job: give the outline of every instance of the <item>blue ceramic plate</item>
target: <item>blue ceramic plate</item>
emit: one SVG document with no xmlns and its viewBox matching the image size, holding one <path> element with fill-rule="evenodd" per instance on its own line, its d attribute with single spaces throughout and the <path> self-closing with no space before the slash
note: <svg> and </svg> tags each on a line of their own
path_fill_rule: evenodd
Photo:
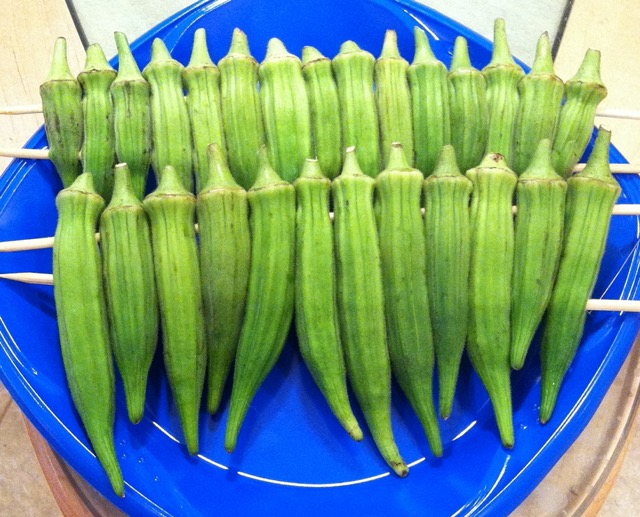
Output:
<svg viewBox="0 0 640 517">
<path fill-rule="evenodd" d="M 394 388 L 393 419 L 398 445 L 412 472 L 403 480 L 391 474 L 367 434 L 363 443 L 353 443 L 334 420 L 301 360 L 292 335 L 281 358 L 252 403 L 233 456 L 222 449 L 228 394 L 221 415 L 214 418 L 201 414 L 201 455 L 192 458 L 186 454 L 177 417 L 159 360 L 153 365 L 145 417 L 139 425 L 128 424 L 121 385 L 117 393 L 115 444 L 126 482 L 126 496 L 122 500 L 113 495 L 105 475 L 91 451 L 68 393 L 60 355 L 52 287 L 0 282 L 0 371 L 2 380 L 27 416 L 64 459 L 106 497 L 128 514 L 187 515 L 214 513 L 244 515 L 399 515 L 508 514 L 529 494 L 585 427 L 625 359 L 640 325 L 637 315 L 602 313 L 588 315 L 583 343 L 564 383 L 553 419 L 546 427 L 538 424 L 539 366 L 535 347 L 523 370 L 513 374 L 516 445 L 512 452 L 501 447 L 487 394 L 465 360 L 452 417 L 441 425 L 445 457 L 433 459 L 420 426 L 406 400 Z M 212 56 L 217 61 L 226 53 L 234 26 L 246 31 L 255 57 L 262 60 L 269 37 L 277 36 L 298 56 L 303 45 L 314 45 L 327 56 L 335 56 L 342 41 L 352 39 L 377 56 L 386 29 L 396 29 L 403 56 L 413 58 L 412 28 L 418 24 L 430 34 L 434 51 L 448 66 L 455 36 L 467 36 L 473 64 L 480 69 L 489 61 L 491 44 L 461 26 L 428 9 L 409 2 L 386 0 L 340 0 L 281 2 L 233 0 L 214 3 L 206 2 L 190 7 L 138 40 L 134 53 L 142 66 L 148 62 L 152 37 L 162 37 L 177 60 L 187 63 L 195 29 L 206 27 Z M 50 163 L 16 160 L 0 180 L 0 241 L 53 235 L 57 218 L 53 199 L 61 186 Z M 638 285 L 638 219 L 616 215 L 612 221 L 608 247 L 594 295 L 610 298 L 634 298 Z M 51 250 L 0 255 L 0 272 L 51 272 Z M 628 175 L 620 178 L 623 188 L 622 202 L 640 202 L 639 178 Z M 31 140 L 28 147 L 41 148 L 47 144 L 42 129 Z M 623 161 L 613 150 L 612 161 Z"/>
</svg>

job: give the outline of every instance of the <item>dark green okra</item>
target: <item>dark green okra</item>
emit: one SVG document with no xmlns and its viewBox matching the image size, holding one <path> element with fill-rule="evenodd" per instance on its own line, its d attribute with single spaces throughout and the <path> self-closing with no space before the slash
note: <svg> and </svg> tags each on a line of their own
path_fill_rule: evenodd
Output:
<svg viewBox="0 0 640 517">
<path fill-rule="evenodd" d="M 514 235 L 512 203 L 517 177 L 506 165 L 504 158 L 498 154 L 489 153 L 476 168 L 469 170 L 466 175 L 473 183 L 471 207 L 471 245 L 469 319 L 467 350 L 472 363 L 489 394 L 503 445 L 510 448 L 514 445 L 510 376 L 510 356 L 511 336 L 510 331 L 511 285 L 514 249 Z"/>
<path fill-rule="evenodd" d="M 486 92 L 489 117 L 489 121 L 486 152 L 501 153 L 509 166 L 512 162 L 512 144 L 519 101 L 518 84 L 524 75 L 522 68 L 516 64 L 512 57 L 508 46 L 505 23 L 504 19 L 496 18 L 494 25 L 494 44 L 491 62 L 481 71 L 486 79 L 487 88 Z"/>
<path fill-rule="evenodd" d="M 473 186 L 470 180 L 461 174 L 456 164 L 455 151 L 451 145 L 445 145 L 442 150 L 434 171 L 424 182 L 425 215 L 426 267 L 430 311 L 439 381 L 439 413 L 445 420 L 451 413 L 461 359 L 466 339 L 468 326 L 470 247 L 470 215 L 469 202 Z"/>
<path fill-rule="evenodd" d="M 236 351 L 244 314 L 250 264 L 250 236 L 247 197 L 247 192 L 233 180 L 219 144 L 211 144 L 208 149 L 209 165 L 209 177 L 197 199 L 197 211 L 199 230 L 200 262 L 207 342 L 207 355 L 208 359 L 207 382 L 208 387 L 207 404 L 208 410 L 212 415 L 217 411 Z"/>
<path fill-rule="evenodd" d="M 374 180 L 361 171 L 355 153 L 355 148 L 347 148 L 342 174 L 332 182 L 334 210 L 334 233 L 336 250 L 338 311 L 347 368 L 347 375 L 379 451 L 390 467 L 401 477 L 408 475 L 408 467 L 400 455 L 393 435 L 390 412 L 391 394 L 391 371 L 387 345 L 380 252 L 373 206 Z"/>
<path fill-rule="evenodd" d="M 345 363 L 338 323 L 333 229 L 329 212 L 330 180 L 323 175 L 318 160 L 307 160 L 300 175 L 295 184 L 297 204 L 296 217 L 296 239 L 295 318 L 300 350 L 314 380 L 322 392 L 336 418 L 355 441 L 362 440 L 363 434 L 352 411 L 347 392 Z"/>
<path fill-rule="evenodd" d="M 119 63 L 118 74 L 111 86 L 111 95 L 114 113 L 115 149 L 118 162 L 128 164 L 133 190 L 139 200 L 143 199 L 151 158 L 152 143 L 151 124 L 150 87 L 148 82 L 144 79 L 130 50 L 126 36 L 122 33 L 116 31 L 115 39 L 118 50 Z"/>
<path fill-rule="evenodd" d="M 601 101 L 607 96 L 607 90 L 600 78 L 600 51 L 588 49 L 576 75 L 565 83 L 565 92 L 566 98 L 559 115 L 557 131 L 553 146 L 553 153 L 554 169 L 560 174 L 568 177 L 584 152 L 593 132 L 593 124 L 596 110 Z"/>
<path fill-rule="evenodd" d="M 111 201 L 100 217 L 100 241 L 102 252 L 104 283 L 113 353 L 123 382 L 129 418 L 131 422 L 138 423 L 143 415 L 148 373 L 155 353 L 158 331 L 158 306 L 153 264 L 153 256 L 149 223 L 144 207 L 134 191 L 128 165 L 120 164 L 115 167 L 113 195 Z"/>
<path fill-rule="evenodd" d="M 115 493 L 122 497 L 124 492 L 123 480 L 114 447 L 113 430 L 115 407 L 115 383 L 103 286 L 100 257 L 95 237 L 96 227 L 104 202 L 94 189 L 91 174 L 86 173 L 79 176 L 72 185 L 59 193 L 56 199 L 58 211 L 58 222 L 54 239 L 53 258 L 54 293 L 56 306 L 62 356 L 71 396 L 98 459 L 105 469 Z"/>
<path fill-rule="evenodd" d="M 399 143 L 393 143 L 386 168 L 376 177 L 377 216 L 384 297 L 388 346 L 393 374 L 419 417 L 434 455 L 442 456 L 442 445 L 433 401 L 432 384 L 434 364 L 434 349 L 427 286 L 424 225 L 420 208 L 424 177 L 421 172 L 410 167 Z"/>
<path fill-rule="evenodd" d="M 259 67 L 260 95 L 266 139 L 269 148 L 272 164 L 282 178 L 288 182 L 293 182 L 298 176 L 306 158 L 311 154 L 311 122 L 308 98 L 300 60 L 288 52 L 283 43 L 277 38 L 273 38 L 269 41 L 265 59 Z"/>
<path fill-rule="evenodd" d="M 482 158 L 485 151 L 488 135 L 488 113 L 486 93 L 486 81 L 481 72 L 471 66 L 466 39 L 460 36 L 455 41 L 453 56 L 448 77 L 451 124 L 451 143 L 455 150 L 459 168 L 464 172 L 478 165 Z"/>
<path fill-rule="evenodd" d="M 196 199 L 182 184 L 177 171 L 171 166 L 166 166 L 162 172 L 157 189 L 146 197 L 143 203 L 151 224 L 155 274 L 160 311 L 165 369 L 178 411 L 188 451 L 192 455 L 198 453 L 198 423 L 200 403 L 203 389 L 206 361 L 205 331 L 200 271 L 194 225 Z"/>
<path fill-rule="evenodd" d="M 184 83 L 187 93 L 186 101 L 189 114 L 192 135 L 193 151 L 193 165 L 196 182 L 196 193 L 200 192 L 207 181 L 209 171 L 207 159 L 208 145 L 217 143 L 221 152 L 226 153 L 222 121 L 220 98 L 220 72 L 210 58 L 207 46 L 205 29 L 201 28 L 196 30 L 194 37 L 193 49 L 189 63 L 182 73 Z"/>
<path fill-rule="evenodd" d="M 321 54 L 317 49 L 308 46 L 303 48 L 302 55 L 302 70 L 306 82 L 310 108 L 314 152 L 324 175 L 331 180 L 339 174 L 342 166 L 342 134 L 339 97 L 331 66 L 331 60 Z"/>
<path fill-rule="evenodd" d="M 246 36 L 243 32 L 236 28 L 233 33 L 231 45 L 228 54 L 218 62 L 218 66 L 221 76 L 221 101 L 223 125 L 228 155 L 228 163 L 233 177 L 243 188 L 248 189 L 253 185 L 258 169 L 257 153 L 259 148 L 265 141 L 261 105 L 257 87 L 258 81 L 258 65 L 255 59 L 251 56 Z"/>
<path fill-rule="evenodd" d="M 270 165 L 266 148 L 262 147 L 259 153 L 260 166 L 256 181 L 248 193 L 250 207 L 251 241 L 251 262 L 245 315 L 237 351 L 229 413 L 225 436 L 225 448 L 229 453 L 235 449 L 238 434 L 249 406 L 259 387 L 275 364 L 282 350 L 292 319 L 294 303 L 295 206 L 295 191 L 293 186 L 281 179 Z"/>
<path fill-rule="evenodd" d="M 415 54 L 414 59 L 407 72 L 411 91 L 412 111 L 415 152 L 415 166 L 426 176 L 430 175 L 434 170 L 441 148 L 451 142 L 451 127 L 447 70 L 444 64 L 436 58 L 431 49 L 426 34 L 416 26 L 414 30 L 415 44 Z"/>
<path fill-rule="evenodd" d="M 542 367 L 540 421 L 545 424 L 552 415 L 563 379 L 576 353 L 583 331 L 586 315 L 586 304 L 592 293 L 605 249 L 611 212 L 621 192 L 620 186 L 611 174 L 608 160 L 611 132 L 601 127 L 590 157 L 584 170 L 568 179 L 565 218 L 565 233 L 558 274 L 544 319 L 541 352 Z"/>
<path fill-rule="evenodd" d="M 553 61 L 548 34 L 544 33 L 538 40 L 535 60 L 529 73 L 518 84 L 520 99 L 514 132 L 513 151 L 513 170 L 518 174 L 522 173 L 529 165 L 540 141 L 546 138 L 553 142 L 558 117 L 564 92 L 564 83 L 554 72 Z"/>
<path fill-rule="evenodd" d="M 57 171 L 65 188 L 70 186 L 78 175 L 82 173 L 82 168 L 79 156 L 83 141 L 82 89 L 79 83 L 72 75 L 68 67 L 66 39 L 58 38 L 55 43 L 51 67 L 47 77 L 40 87 L 40 94 L 42 101 L 45 127 L 49 149 L 49 157 Z"/>
<path fill-rule="evenodd" d="M 192 142 L 190 120 L 183 92 L 182 77 L 183 66 L 177 61 L 172 59 L 162 39 L 157 38 L 153 40 L 151 60 L 142 73 L 151 86 L 151 122 L 153 143 L 152 158 L 152 164 L 157 180 L 161 181 L 163 172 L 167 166 L 173 167 L 177 173 L 181 183 L 188 191 L 193 191 L 192 162 Z"/>
<path fill-rule="evenodd" d="M 83 170 L 92 173 L 97 192 L 106 200 L 110 199 L 113 188 L 113 168 L 115 161 L 115 138 L 113 114 L 113 105 L 110 93 L 111 86 L 116 77 L 116 72 L 108 63 L 101 48 L 98 44 L 88 46 L 85 67 L 78 76 L 78 80 L 82 87 L 84 94 L 82 102 L 84 127 L 84 141 L 81 154 Z"/>
<path fill-rule="evenodd" d="M 562 247 L 566 187 L 566 183 L 553 169 L 551 158 L 551 141 L 545 138 L 540 143 L 527 170 L 520 175 L 516 191 L 517 209 L 515 228 L 515 247 L 512 292 L 511 332 L 512 336 L 511 353 L 511 367 L 519 370 L 523 365 L 527 352 L 550 298 Z"/>
<path fill-rule="evenodd" d="M 332 65 L 336 80 L 339 95 L 343 138 L 343 149 L 354 145 L 358 150 L 359 160 L 362 170 L 368 175 L 375 178 L 380 171 L 379 126 L 373 87 L 375 58 L 369 52 L 362 50 L 354 41 L 347 41 L 341 45 L 340 52 L 333 60 Z"/>
<path fill-rule="evenodd" d="M 412 167 L 414 163 L 414 147 L 412 121 L 412 109 L 411 96 L 407 76 L 408 62 L 401 57 L 398 48 L 396 31 L 387 29 L 381 53 L 375 64 L 375 99 L 379 117 L 381 157 L 383 165 L 388 162 L 392 145 L 395 141 L 401 144 L 408 162 Z"/>
</svg>

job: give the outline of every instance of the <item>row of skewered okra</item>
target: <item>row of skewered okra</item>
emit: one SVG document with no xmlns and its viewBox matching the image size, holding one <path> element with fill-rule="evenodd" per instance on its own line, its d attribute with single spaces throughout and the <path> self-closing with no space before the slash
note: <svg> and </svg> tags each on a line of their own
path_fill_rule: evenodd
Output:
<svg viewBox="0 0 640 517">
<path fill-rule="evenodd" d="M 109 351 L 111 346 L 124 382 L 130 419 L 137 422 L 142 416 L 147 371 L 155 348 L 159 305 L 166 367 L 189 451 L 196 453 L 199 404 L 208 362 L 208 409 L 214 413 L 235 355 L 235 374 L 225 445 L 231 451 L 248 405 L 281 351 L 294 308 L 301 352 L 336 416 L 354 439 L 363 438 L 346 396 L 345 368 L 380 453 L 400 476 L 408 472 L 393 439 L 389 414 L 390 367 L 421 419 L 435 455 L 442 452 L 431 391 L 434 350 L 439 369 L 441 416 L 450 415 L 460 359 L 465 346 L 491 398 L 504 445 L 514 445 L 509 375 L 511 366 L 519 368 L 553 291 L 543 337 L 542 422 L 550 418 L 561 380 L 577 347 L 584 321 L 584 308 L 600 264 L 611 208 L 620 192 L 607 167 L 609 133 L 601 129 L 589 168 L 569 181 L 566 212 L 564 179 L 583 152 L 590 135 L 595 108 L 606 92 L 599 79 L 599 54 L 590 50 L 576 77 L 567 83 L 565 104 L 561 107 L 564 86 L 553 73 L 547 37 L 541 37 L 533 70 L 526 78 L 508 53 L 503 21 L 497 20 L 493 60 L 481 73 L 471 67 L 463 38 L 457 40 L 450 74 L 433 55 L 423 32 L 416 30 L 416 58 L 411 67 L 399 56 L 393 32 L 389 32 L 379 61 L 347 41 L 333 62 L 305 47 L 302 64 L 274 39 L 261 66 L 250 56 L 244 35 L 236 29 L 229 55 L 215 67 L 209 58 L 203 31 L 197 31 L 191 63 L 183 70 L 157 39 L 150 63 L 141 76 L 123 35 L 116 35 L 121 63 L 117 78 L 97 46 L 89 49 L 86 69 L 79 76 L 85 96 L 67 69 L 63 40 L 58 41 L 51 74 L 41 89 L 51 156 L 67 187 L 82 169 L 89 171 L 59 195 L 54 271 L 63 356 L 72 394 L 89 436 L 118 493 L 122 493 L 122 480 L 113 448 L 113 373 Z M 105 296 L 101 295 L 100 264 L 93 235 L 103 202 L 93 189 L 112 201 L 100 218 Z M 158 189 L 141 202 L 150 160 L 160 175 Z M 111 199 L 112 167 L 116 157 L 130 165 L 116 167 L 116 187 Z M 517 183 L 518 215 L 514 231 L 511 203 Z M 197 204 L 200 246 L 198 251 L 192 225 Z M 102 331 L 89 350 L 85 338 L 98 327 Z M 88 257 L 95 263 L 93 272 L 77 273 Z M 198 202 L 191 193 L 192 167 L 196 174 Z M 333 231 L 329 217 L 329 189 L 335 216 Z M 358 160 L 351 149 L 343 158 L 343 145 L 356 144 Z M 425 222 L 419 214 L 424 189 Z M 304 160 L 315 152 L 318 162 Z M 382 159 L 388 168 L 378 175 Z"/>
</svg>

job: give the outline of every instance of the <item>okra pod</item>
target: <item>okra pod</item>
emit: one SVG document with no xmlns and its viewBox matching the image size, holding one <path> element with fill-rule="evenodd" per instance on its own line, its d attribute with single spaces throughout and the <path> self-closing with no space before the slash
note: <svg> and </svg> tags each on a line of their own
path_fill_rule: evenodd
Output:
<svg viewBox="0 0 640 517">
<path fill-rule="evenodd" d="M 472 363 L 487 391 L 491 400 L 502 442 L 505 447 L 510 448 L 514 445 L 510 377 L 510 354 L 511 336 L 510 331 L 511 285 L 514 249 L 514 234 L 512 210 L 512 200 L 518 177 L 508 168 L 502 155 L 490 153 L 482 161 L 478 167 L 468 171 L 467 176 L 473 183 L 471 207 L 471 245 L 469 319 L 467 350 Z"/>
<path fill-rule="evenodd" d="M 436 457 L 442 456 L 442 445 L 433 401 L 432 384 L 434 364 L 434 349 L 427 286 L 424 225 L 420 209 L 423 182 L 424 178 L 421 172 L 410 167 L 400 143 L 393 143 L 386 168 L 376 177 L 376 191 L 378 207 L 377 216 L 388 346 L 393 374 L 418 416 L 426 433 L 432 451 Z"/>
<path fill-rule="evenodd" d="M 200 260 L 208 359 L 207 383 L 208 387 L 207 404 L 208 410 L 212 415 L 217 411 L 236 351 L 244 314 L 250 264 L 250 234 L 246 191 L 233 180 L 220 145 L 216 143 L 208 147 L 209 177 L 197 199 L 197 209 L 200 249 Z"/>
<path fill-rule="evenodd" d="M 105 469 L 115 493 L 122 497 L 124 489 L 123 480 L 114 447 L 113 430 L 115 407 L 115 385 L 99 253 L 95 238 L 96 227 L 104 202 L 94 189 L 91 174 L 86 173 L 79 176 L 71 186 L 61 191 L 57 196 L 58 222 L 54 238 L 53 261 L 54 292 L 62 356 L 71 396 L 98 459 Z"/>
<path fill-rule="evenodd" d="M 262 147 L 259 153 L 260 166 L 256 180 L 248 195 L 250 205 L 251 245 L 251 260 L 245 317 L 237 350 L 230 406 L 225 436 L 225 449 L 231 453 L 235 448 L 239 431 L 250 404 L 261 384 L 275 364 L 282 350 L 291 323 L 294 303 L 295 204 L 295 191 L 293 186 L 281 179 L 270 165 L 266 148 Z"/>
<path fill-rule="evenodd" d="M 415 166 L 426 176 L 430 175 L 434 170 L 438 157 L 443 146 L 449 144 L 451 140 L 451 127 L 449 97 L 447 78 L 447 70 L 444 64 L 436 58 L 431 49 L 425 32 L 415 26 L 414 30 L 415 44 L 415 54 L 413 62 L 408 68 L 408 76 L 411 94 L 415 152 Z"/>
<path fill-rule="evenodd" d="M 584 152 L 593 132 L 593 124 L 596 110 L 601 101 L 607 96 L 607 90 L 600 78 L 600 51 L 589 49 L 586 53 L 583 61 L 576 75 L 565 83 L 565 92 L 566 98 L 559 115 L 557 131 L 553 146 L 554 169 L 567 178 Z"/>
<path fill-rule="evenodd" d="M 553 169 L 551 157 L 551 141 L 545 138 L 540 143 L 529 167 L 520 175 L 516 189 L 517 209 L 515 228 L 515 248 L 512 290 L 511 330 L 512 334 L 511 355 L 511 366 L 515 369 L 522 368 L 527 352 L 550 298 L 562 247 L 566 183 Z"/>
<path fill-rule="evenodd" d="M 391 147 L 394 142 L 401 143 L 407 161 L 412 167 L 415 162 L 412 121 L 412 111 L 411 96 L 407 76 L 408 62 L 402 58 L 399 52 L 396 32 L 387 29 L 381 53 L 375 64 L 375 99 L 379 117 L 380 131 L 381 161 L 384 165 L 388 162 L 391 151 Z"/>
<path fill-rule="evenodd" d="M 300 351 L 314 380 L 326 399 L 333 413 L 351 437 L 357 441 L 362 440 L 363 434 L 352 411 L 347 392 L 346 375 L 343 350 L 338 326 L 333 228 L 329 215 L 330 180 L 323 175 L 318 160 L 307 160 L 299 177 L 294 184 L 297 198 L 296 223 L 295 319 Z"/>
<path fill-rule="evenodd" d="M 540 141 L 546 138 L 553 142 L 558 117 L 564 92 L 564 83 L 555 73 L 548 34 L 544 33 L 538 40 L 535 59 L 529 74 L 522 78 L 518 86 L 520 98 L 514 133 L 513 150 L 513 170 L 518 174 L 522 173 L 529 165 Z"/>
<path fill-rule="evenodd" d="M 128 165 L 133 189 L 138 199 L 143 200 L 151 158 L 152 145 L 150 92 L 150 85 L 143 77 L 129 47 L 126 36 L 122 33 L 116 31 L 115 39 L 118 50 L 119 63 L 118 74 L 111 86 L 111 96 L 113 104 L 114 114 L 115 148 L 118 161 Z"/>
<path fill-rule="evenodd" d="M 205 28 L 196 29 L 194 37 L 193 49 L 189 63 L 182 73 L 187 95 L 186 99 L 192 135 L 193 153 L 193 165 L 196 182 L 196 193 L 199 193 L 206 183 L 209 174 L 208 159 L 208 145 L 215 143 L 219 144 L 219 151 L 226 155 L 224 134 L 222 124 L 220 97 L 220 72 L 210 58 L 207 46 Z"/>
<path fill-rule="evenodd" d="M 108 313 L 111 342 L 117 366 L 122 378 L 130 422 L 138 423 L 143 415 L 148 374 L 156 347 L 158 331 L 158 306 L 153 264 L 153 256 L 149 223 L 144 207 L 134 191 L 128 165 L 120 164 L 115 167 L 113 195 L 111 201 L 100 217 L 100 241 L 102 253 L 104 284 Z"/>
<path fill-rule="evenodd" d="M 258 81 L 258 65 L 255 59 L 251 56 L 246 36 L 243 32 L 236 28 L 233 33 L 231 45 L 228 54 L 218 62 L 218 66 L 221 76 L 221 97 L 222 117 L 230 170 L 234 178 L 243 188 L 248 189 L 254 184 L 258 168 L 257 151 L 265 141 L 261 105 L 257 87 Z"/>
<path fill-rule="evenodd" d="M 172 59 L 162 39 L 156 38 L 152 44 L 151 60 L 142 72 L 145 79 L 149 82 L 151 89 L 151 123 L 153 143 L 152 158 L 152 165 L 158 182 L 162 181 L 161 175 L 167 166 L 173 167 L 177 173 L 181 184 L 189 191 L 193 191 L 192 164 L 192 144 L 191 129 L 187 107 L 183 92 L 182 77 L 183 66 L 177 61 Z"/>
<path fill-rule="evenodd" d="M 55 167 L 64 187 L 69 187 L 82 171 L 79 155 L 82 146 L 83 138 L 82 91 L 80 85 L 70 72 L 67 59 L 67 47 L 65 38 L 58 38 L 55 43 L 51 67 L 47 77 L 40 87 L 45 127 L 49 149 L 49 158 Z"/>
<path fill-rule="evenodd" d="M 160 176 L 160 182 L 156 190 L 147 196 L 143 203 L 150 220 L 157 291 L 158 295 L 163 342 L 164 365 L 178 411 L 187 448 L 190 455 L 198 452 L 198 421 L 206 364 L 205 334 L 200 272 L 194 225 L 196 199 L 182 184 L 177 171 L 171 166 L 166 166 Z"/>
<path fill-rule="evenodd" d="M 466 39 L 460 36 L 455 41 L 453 56 L 448 77 L 451 124 L 451 142 L 455 150 L 459 168 L 464 172 L 478 165 L 482 159 L 486 147 L 488 135 L 488 112 L 486 94 L 486 81 L 481 72 L 471 66 Z"/>
<path fill-rule="evenodd" d="M 519 100 L 518 84 L 524 75 L 522 68 L 516 64 L 509 50 L 504 19 L 496 18 L 494 25 L 494 43 L 491 61 L 482 71 L 486 81 L 486 92 L 489 117 L 489 121 L 486 152 L 501 153 L 509 166 L 512 162 L 512 145 Z"/>
<path fill-rule="evenodd" d="M 444 145 L 433 174 L 424 181 L 425 215 L 426 266 L 429 304 L 439 382 L 439 413 L 445 420 L 451 413 L 461 359 L 467 335 L 469 298 L 470 236 L 470 217 L 469 202 L 473 187 L 471 181 L 459 172 L 456 162 L 455 151 L 451 145 Z"/>
<path fill-rule="evenodd" d="M 382 456 L 398 476 L 403 477 L 408 474 L 408 467 L 400 455 L 393 434 L 390 414 L 391 392 L 391 373 L 389 355 L 387 347 L 383 289 L 379 243 L 373 206 L 374 180 L 360 169 L 355 153 L 355 148 L 347 148 L 342 174 L 332 182 L 334 209 L 334 232 L 336 251 L 338 310 L 342 339 L 345 351 L 347 375 L 376 444 Z"/>
<path fill-rule="evenodd" d="M 592 293 L 605 249 L 612 209 L 621 192 L 620 186 L 611 174 L 608 161 L 611 132 L 600 127 L 593 150 L 585 168 L 581 173 L 568 179 L 565 218 L 565 233 L 558 274 L 544 319 L 541 352 L 542 366 L 540 421 L 545 424 L 552 415 L 563 379 L 576 353 L 582 334 L 586 317 L 586 304 Z"/>
<path fill-rule="evenodd" d="M 339 54 L 333 59 L 332 64 L 338 90 L 342 124 L 343 148 L 354 146 L 358 149 L 360 166 L 367 175 L 375 178 L 380 171 L 379 127 L 373 87 L 375 58 L 369 52 L 362 50 L 354 41 L 347 41 L 341 45 Z"/>
<path fill-rule="evenodd" d="M 336 177 L 340 172 L 342 164 L 342 133 L 338 93 L 331 66 L 331 60 L 321 54 L 317 49 L 308 46 L 303 48 L 302 55 L 302 69 L 306 84 L 310 107 L 311 122 L 314 152 L 323 173 L 330 180 Z"/>
<path fill-rule="evenodd" d="M 115 139 L 113 113 L 113 106 L 110 94 L 110 87 L 116 77 L 116 72 L 108 63 L 101 48 L 97 43 L 88 47 L 85 67 L 78 76 L 78 80 L 82 87 L 84 94 L 82 102 L 84 127 L 84 141 L 82 149 L 82 165 L 84 171 L 92 173 L 97 192 L 106 200 L 110 199 L 113 186 L 113 168 L 115 161 Z"/>
</svg>

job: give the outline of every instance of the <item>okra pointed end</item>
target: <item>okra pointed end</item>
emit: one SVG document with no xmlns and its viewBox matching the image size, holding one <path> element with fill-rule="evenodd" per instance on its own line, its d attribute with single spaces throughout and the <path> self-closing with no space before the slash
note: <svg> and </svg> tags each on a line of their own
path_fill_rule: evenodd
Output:
<svg viewBox="0 0 640 517">
<path fill-rule="evenodd" d="M 454 72 L 460 70 L 473 68 L 470 61 L 467 41 L 463 36 L 458 36 L 455 41 L 453 54 L 449 72 Z"/>
<path fill-rule="evenodd" d="M 87 49 L 85 65 L 83 72 L 99 71 L 108 70 L 114 70 L 109 64 L 103 51 L 101 46 L 98 44 L 92 44 Z"/>
<path fill-rule="evenodd" d="M 414 29 L 415 51 L 413 64 L 432 62 L 436 62 L 438 61 L 431 48 L 427 35 L 423 30 L 416 26 Z"/>
<path fill-rule="evenodd" d="M 493 153 L 491 152 L 485 155 L 478 167 L 479 168 L 508 168 L 504 156 L 498 153 Z"/>
<path fill-rule="evenodd" d="M 162 171 L 160 175 L 160 179 L 157 189 L 150 195 L 192 195 L 184 186 L 177 171 L 173 166 L 167 165 Z"/>
<path fill-rule="evenodd" d="M 342 170 L 340 176 L 361 176 L 365 174 L 360 167 L 357 159 L 356 152 L 356 148 L 353 146 L 346 148 L 345 157 Z"/>
<path fill-rule="evenodd" d="M 602 84 L 600 73 L 601 55 L 600 51 L 592 49 L 588 49 L 580 66 L 575 76 L 567 82 L 577 82 Z"/>
<path fill-rule="evenodd" d="M 458 166 L 454 147 L 449 144 L 443 146 L 435 165 L 434 171 L 431 176 L 439 177 L 440 176 L 450 176 L 461 175 L 461 172 Z"/>
<path fill-rule="evenodd" d="M 236 27 L 233 32 L 232 37 L 231 44 L 227 55 L 234 54 L 242 55 L 246 56 L 250 56 L 250 53 L 247 36 L 243 31 Z"/>
<path fill-rule="evenodd" d="M 388 58 L 395 59 L 400 59 L 401 57 L 399 52 L 397 39 L 397 35 L 396 31 L 392 30 L 387 30 L 384 37 L 383 46 L 379 58 L 382 59 Z"/>
<path fill-rule="evenodd" d="M 402 145 L 398 142 L 393 142 L 391 145 L 391 149 L 389 155 L 388 161 L 386 167 L 387 170 L 408 170 L 412 169 L 409 164 L 406 158 Z"/>
<path fill-rule="evenodd" d="M 156 62 L 173 61 L 173 60 L 163 40 L 159 38 L 155 38 L 153 41 L 152 46 L 151 63 Z"/>
<path fill-rule="evenodd" d="M 390 465 L 393 470 L 399 477 L 403 478 L 407 476 L 409 472 L 409 468 L 408 467 L 404 461 L 400 461 L 396 462 L 390 463 Z"/>
<path fill-rule="evenodd" d="M 585 178 L 594 178 L 609 183 L 617 183 L 611 172 L 609 161 L 609 152 L 611 137 L 611 132 L 606 126 L 600 126 L 597 135 L 593 148 L 586 165 L 584 169 L 578 176 Z"/>
<path fill-rule="evenodd" d="M 205 192 L 220 188 L 231 188 L 238 189 L 240 188 L 230 172 L 225 156 L 222 149 L 218 143 L 209 144 L 207 151 L 208 161 L 208 175 L 206 183 L 201 191 Z"/>
<path fill-rule="evenodd" d="M 536 48 L 536 53 L 533 65 L 531 69 L 531 74 L 548 74 L 555 75 L 552 53 L 551 52 L 551 46 L 548 33 L 544 32 L 538 40 Z"/>
<path fill-rule="evenodd" d="M 131 51 L 126 35 L 121 32 L 115 32 L 114 37 L 116 44 L 119 60 L 118 74 L 115 81 L 119 82 L 139 80 L 144 80 L 136 61 Z"/>
<path fill-rule="evenodd" d="M 561 177 L 555 170 L 553 166 L 552 151 L 552 142 L 548 139 L 542 139 L 539 143 L 527 169 L 520 175 L 520 179 L 560 179 Z"/>
<path fill-rule="evenodd" d="M 293 55 L 289 53 L 284 44 L 280 39 L 276 38 L 271 38 L 268 43 L 267 48 L 265 59 L 266 60 L 273 58 L 280 58 L 289 56 Z"/>
<path fill-rule="evenodd" d="M 108 208 L 123 206 L 139 205 L 140 203 L 133 189 L 129 168 L 126 163 L 119 163 L 114 168 L 114 186 L 112 196 Z"/>
<path fill-rule="evenodd" d="M 362 50 L 354 41 L 350 40 L 343 42 L 340 48 L 340 54 L 352 52 L 358 52 Z"/>
<path fill-rule="evenodd" d="M 301 170 L 299 178 L 302 179 L 327 179 L 327 177 L 323 174 L 319 163 L 317 159 L 306 159 Z"/>
<path fill-rule="evenodd" d="M 211 59 L 208 49 L 206 37 L 206 32 L 204 28 L 200 28 L 195 31 L 192 53 L 187 68 L 216 67 Z"/>
<path fill-rule="evenodd" d="M 250 190 L 254 190 L 274 185 L 285 183 L 272 166 L 270 162 L 268 150 L 266 146 L 262 145 L 258 152 L 258 168 L 255 182 Z"/>
<path fill-rule="evenodd" d="M 515 64 L 508 45 L 505 20 L 501 18 L 497 18 L 494 23 L 494 43 L 491 61 L 488 66 L 496 65 Z"/>
<path fill-rule="evenodd" d="M 67 46 L 66 39 L 62 37 L 58 37 L 54 45 L 53 56 L 50 70 L 44 82 L 63 80 L 75 80 L 74 76 L 71 74 L 68 63 L 67 56 Z"/>
<path fill-rule="evenodd" d="M 67 190 L 73 190 L 86 192 L 93 193 L 97 194 L 94 184 L 93 175 L 89 172 L 85 172 L 78 176 Z"/>
<path fill-rule="evenodd" d="M 329 59 L 320 52 L 315 48 L 310 46 L 305 46 L 302 50 L 302 62 L 303 66 L 311 62 Z"/>
</svg>

